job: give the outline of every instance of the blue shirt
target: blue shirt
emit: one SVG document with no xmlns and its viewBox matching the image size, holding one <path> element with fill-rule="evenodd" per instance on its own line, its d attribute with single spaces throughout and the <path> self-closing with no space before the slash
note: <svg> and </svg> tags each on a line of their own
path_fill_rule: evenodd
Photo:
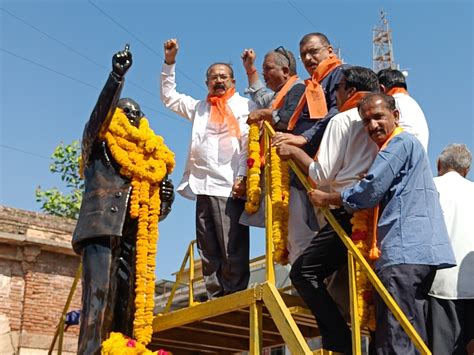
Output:
<svg viewBox="0 0 474 355">
<path fill-rule="evenodd" d="M 412 264 L 435 265 L 441 268 L 454 266 L 456 262 L 442 214 L 437 192 L 429 165 L 428 158 L 422 145 L 415 137 L 408 133 L 402 132 L 391 140 L 385 149 L 380 151 L 364 179 L 354 186 L 343 191 L 341 195 L 344 207 L 350 211 L 374 207 L 380 203 L 380 213 L 378 223 L 378 241 L 381 255 L 375 264 L 377 271 L 387 266 L 401 264 Z"/>
</svg>

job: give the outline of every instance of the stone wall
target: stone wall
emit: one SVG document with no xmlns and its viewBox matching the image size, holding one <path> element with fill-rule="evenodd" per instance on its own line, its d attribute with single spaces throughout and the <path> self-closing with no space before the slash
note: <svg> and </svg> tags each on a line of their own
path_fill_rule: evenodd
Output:
<svg viewBox="0 0 474 355">
<path fill-rule="evenodd" d="M 7 207 L 0 205 L 0 354 L 46 354 L 49 347 L 79 265 L 79 259 L 72 250 L 70 240 L 76 221 Z M 78 326 L 71 326 L 65 334 L 63 349 L 65 354 L 75 353 L 77 345 Z M 79 283 L 69 310 L 80 309 L 80 299 L 81 291 Z"/>
</svg>

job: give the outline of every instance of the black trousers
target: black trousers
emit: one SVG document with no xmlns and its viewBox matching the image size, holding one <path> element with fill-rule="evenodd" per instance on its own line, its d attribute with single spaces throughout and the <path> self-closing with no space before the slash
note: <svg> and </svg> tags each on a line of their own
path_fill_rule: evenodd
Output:
<svg viewBox="0 0 474 355">
<path fill-rule="evenodd" d="M 203 274 L 209 299 L 242 290 L 247 288 L 250 275 L 249 266 L 249 227 L 238 223 L 244 208 L 245 201 L 239 199 L 202 195 L 198 195 L 196 207 L 196 232 L 198 249 L 202 260 Z"/>
<path fill-rule="evenodd" d="M 400 264 L 386 267 L 376 272 L 381 281 L 395 300 L 410 322 L 427 345 L 427 325 L 429 302 L 428 292 L 431 287 L 437 267 L 429 265 L 407 264 Z M 398 321 L 391 312 L 377 293 L 375 296 L 376 316 L 377 326 L 375 334 L 375 345 L 377 354 L 401 354 L 405 355 L 416 354 L 420 354 Z"/>
<path fill-rule="evenodd" d="M 329 223 L 324 228 L 320 230 L 303 253 L 297 258 L 291 269 L 290 276 L 292 283 L 315 317 L 321 334 L 323 347 L 328 350 L 351 353 L 351 332 L 339 310 L 336 304 L 327 291 L 324 280 L 347 262 L 347 249 Z M 336 219 L 347 233 L 351 232 L 350 214 L 343 209 L 332 210 Z"/>
<path fill-rule="evenodd" d="M 466 349 L 467 344 L 474 339 L 474 299 L 442 299 L 431 297 L 429 298 L 430 306 L 430 312 L 428 325 L 429 331 L 430 344 L 433 354 L 445 354 L 462 355 L 467 354 Z"/>
<path fill-rule="evenodd" d="M 100 354 L 101 343 L 108 338 L 110 332 L 116 331 L 133 338 L 133 324 L 135 309 L 134 301 L 135 297 L 135 271 L 136 249 L 136 237 L 137 225 L 136 220 L 131 220 L 127 218 L 122 237 L 112 236 L 99 237 L 85 242 L 82 247 L 82 308 L 80 322 L 80 330 L 78 348 L 78 354 Z"/>
</svg>

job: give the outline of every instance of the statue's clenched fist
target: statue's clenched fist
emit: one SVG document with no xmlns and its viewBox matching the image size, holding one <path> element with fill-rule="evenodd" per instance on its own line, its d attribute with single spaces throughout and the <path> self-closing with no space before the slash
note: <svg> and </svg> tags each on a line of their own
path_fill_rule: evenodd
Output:
<svg viewBox="0 0 474 355">
<path fill-rule="evenodd" d="M 132 54 L 129 50 L 129 46 L 130 45 L 126 44 L 124 50 L 120 51 L 115 54 L 114 55 L 112 59 L 112 71 L 121 78 L 123 77 L 131 66 L 132 64 Z"/>
</svg>

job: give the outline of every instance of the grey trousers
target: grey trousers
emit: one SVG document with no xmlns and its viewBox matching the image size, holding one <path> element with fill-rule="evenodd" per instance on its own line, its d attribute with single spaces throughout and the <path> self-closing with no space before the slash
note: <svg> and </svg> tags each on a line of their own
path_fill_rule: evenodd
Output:
<svg viewBox="0 0 474 355">
<path fill-rule="evenodd" d="M 474 299 L 453 299 L 453 300 L 430 297 L 430 309 L 429 330 L 430 344 L 433 354 L 447 354 L 462 355 L 467 354 L 466 347 L 469 342 L 474 338 Z"/>
<path fill-rule="evenodd" d="M 203 274 L 209 299 L 232 293 L 247 288 L 250 274 L 249 269 L 249 227 L 238 223 L 244 208 L 245 201 L 239 199 L 202 195 L 198 195 L 196 207 L 196 236 L 198 249 L 202 260 Z"/>
<path fill-rule="evenodd" d="M 428 293 L 435 275 L 436 267 L 429 265 L 407 264 L 400 264 L 386 267 L 376 272 L 381 281 L 398 304 L 425 343 L 427 345 L 427 326 L 429 299 Z M 401 354 L 406 355 L 419 354 L 414 345 L 398 321 L 391 312 L 377 293 L 375 296 L 376 316 L 377 326 L 375 336 L 375 340 L 376 354 L 384 355 L 389 354 Z"/>
</svg>

